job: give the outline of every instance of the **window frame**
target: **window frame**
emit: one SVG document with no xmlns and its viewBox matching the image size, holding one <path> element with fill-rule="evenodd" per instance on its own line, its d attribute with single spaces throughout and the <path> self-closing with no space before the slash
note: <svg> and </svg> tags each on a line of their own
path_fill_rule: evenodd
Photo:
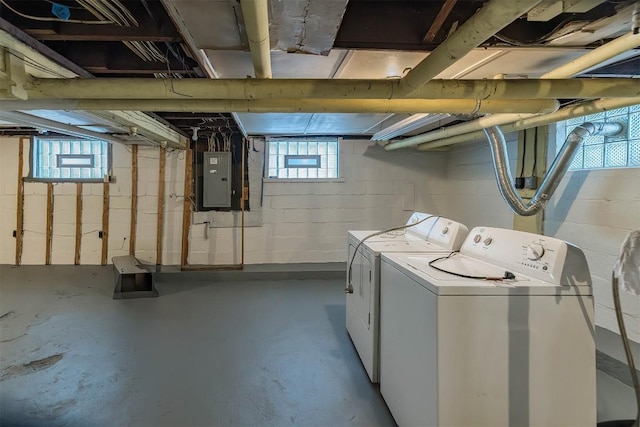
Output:
<svg viewBox="0 0 640 427">
<path fill-rule="evenodd" d="M 302 136 L 298 137 L 294 136 L 270 136 L 265 138 L 264 158 L 263 159 L 264 165 L 263 182 L 272 183 L 284 183 L 288 182 L 301 183 L 336 182 L 346 182 L 343 175 L 342 156 L 343 138 L 335 135 L 327 136 L 312 136 L 314 137 Z M 329 178 L 315 178 L 311 177 L 295 178 L 285 177 L 287 178 L 269 177 L 269 168 L 270 142 L 274 140 L 278 141 L 305 142 L 333 140 L 334 138 L 336 142 L 336 160 L 337 176 Z M 296 169 L 315 169 L 303 166 L 297 166 Z M 303 154 L 294 156 L 305 156 L 316 157 L 316 155 Z"/>
<path fill-rule="evenodd" d="M 98 139 L 91 139 L 76 137 L 63 136 L 33 136 L 30 138 L 29 153 L 29 173 L 27 177 L 23 177 L 25 182 L 63 183 L 101 183 L 105 182 L 104 177 L 100 178 L 53 178 L 35 177 L 34 174 L 35 168 L 34 161 L 35 145 L 37 144 L 37 140 L 58 140 L 81 141 L 98 141 Z M 107 144 L 107 174 L 111 177 L 113 165 L 113 150 L 112 143 L 105 141 L 100 141 Z M 71 154 L 67 157 L 80 156 L 85 156 L 81 154 L 77 155 Z M 56 159 L 56 168 L 59 163 L 58 159 Z M 81 168 L 88 167 L 86 166 L 74 166 Z M 70 168 L 70 166 L 62 166 L 62 168 Z M 95 159 L 91 161 L 94 163 Z"/>
</svg>

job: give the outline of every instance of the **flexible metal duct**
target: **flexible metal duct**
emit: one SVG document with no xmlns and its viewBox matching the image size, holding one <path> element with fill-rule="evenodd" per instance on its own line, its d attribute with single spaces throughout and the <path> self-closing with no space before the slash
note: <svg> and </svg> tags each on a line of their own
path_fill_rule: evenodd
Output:
<svg viewBox="0 0 640 427">
<path fill-rule="evenodd" d="M 567 138 L 544 177 L 540 186 L 534 195 L 528 202 L 524 201 L 515 188 L 513 178 L 509 167 L 506 144 L 503 133 L 497 126 L 488 128 L 484 130 L 486 136 L 490 144 L 495 175 L 500 193 L 513 212 L 522 216 L 530 216 L 542 209 L 553 194 L 568 169 L 579 146 L 586 137 L 593 135 L 603 135 L 612 136 L 621 132 L 623 127 L 620 123 L 586 122 L 574 129 Z"/>
</svg>

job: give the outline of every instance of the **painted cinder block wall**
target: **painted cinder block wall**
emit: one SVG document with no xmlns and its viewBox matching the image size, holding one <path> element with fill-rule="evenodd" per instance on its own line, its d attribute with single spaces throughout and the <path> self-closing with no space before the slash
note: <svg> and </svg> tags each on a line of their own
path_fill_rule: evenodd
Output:
<svg viewBox="0 0 640 427">
<path fill-rule="evenodd" d="M 380 145 L 364 140 L 343 140 L 341 146 L 342 177 L 332 182 L 266 182 L 261 186 L 263 146 L 257 142 L 258 151 L 249 150 L 250 199 L 251 211 L 246 213 L 245 263 L 345 262 L 346 254 L 346 234 L 349 229 L 376 229 L 404 223 L 414 209 L 442 215 L 446 208 L 445 153 L 418 153 L 408 150 L 386 153 Z M 190 229 L 188 263 L 193 264 L 232 264 L 240 262 L 240 213 L 195 213 Z M 140 146 L 138 153 L 138 200 L 136 238 L 136 256 L 144 262 L 155 264 L 159 149 Z M 110 186 L 108 259 L 129 253 L 131 210 L 131 148 L 113 144 L 112 170 L 115 181 Z M 169 152 L 166 159 L 163 265 L 180 265 L 184 184 L 184 152 Z M 2 214 L 0 263 L 13 264 L 15 255 L 15 240 L 11 235 L 16 226 L 16 206 L 18 138 L 3 138 L 0 144 L 2 159 Z M 25 182 L 23 264 L 45 264 L 46 183 Z M 72 264 L 74 260 L 76 185 L 72 183 L 54 184 L 54 211 L 52 253 L 52 264 Z M 101 246 L 97 231 L 101 229 L 103 184 L 83 184 L 83 198 L 81 264 L 100 264 Z M 25 166 L 23 175 L 28 176 L 28 143 L 24 143 Z"/>
<path fill-rule="evenodd" d="M 138 154 L 138 195 L 136 256 L 145 262 L 155 265 L 156 259 L 157 196 L 158 191 L 159 149 L 140 147 Z M 114 183 L 110 184 L 108 261 L 114 256 L 128 255 L 131 218 L 131 149 L 122 145 L 112 145 Z M 0 264 L 11 264 L 15 263 L 15 240 L 11 234 L 16 229 L 18 160 L 19 138 L 0 138 L 1 209 L 0 232 Z M 182 209 L 182 199 L 176 196 L 184 192 L 184 153 L 172 152 L 167 155 L 166 164 L 163 254 L 163 264 L 175 265 L 180 263 Z M 40 182 L 24 182 L 24 227 L 23 248 L 21 260 L 23 265 L 41 265 L 45 263 L 47 184 Z M 53 188 L 54 199 L 53 210 L 53 231 L 51 259 L 52 264 L 73 264 L 75 251 L 76 183 L 54 183 Z M 100 264 L 102 245 L 98 232 L 102 229 L 103 183 L 83 183 L 82 232 L 80 264 Z M 24 156 L 23 176 L 29 177 L 29 142 L 23 144 Z"/>
<path fill-rule="evenodd" d="M 387 152 L 379 145 L 367 140 L 342 140 L 340 148 L 341 178 L 330 182 L 288 182 L 265 180 L 261 207 L 260 199 L 263 147 L 262 143 L 256 143 L 257 151 L 249 151 L 250 198 L 251 212 L 246 213 L 246 231 L 245 264 L 271 263 L 293 263 L 344 262 L 346 258 L 346 234 L 349 229 L 377 229 L 405 223 L 412 211 L 421 210 L 443 215 L 446 202 L 444 171 L 445 153 L 417 153 L 408 151 Z M 190 235 L 189 264 L 232 264 L 240 262 L 240 229 L 223 227 L 231 223 L 239 224 L 239 213 L 200 213 L 195 215 Z"/>
</svg>

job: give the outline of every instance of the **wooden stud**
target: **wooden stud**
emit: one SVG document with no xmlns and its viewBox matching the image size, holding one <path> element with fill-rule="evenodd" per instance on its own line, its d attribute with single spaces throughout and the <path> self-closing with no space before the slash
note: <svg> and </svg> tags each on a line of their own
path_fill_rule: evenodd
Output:
<svg viewBox="0 0 640 427">
<path fill-rule="evenodd" d="M 82 196 L 83 186 L 81 182 L 76 184 L 76 222 L 75 249 L 75 253 L 74 264 L 79 266 L 80 262 L 81 239 L 82 237 L 82 207 L 83 200 Z"/>
<path fill-rule="evenodd" d="M 54 199 L 53 194 L 53 183 L 49 182 L 47 185 L 47 191 L 46 232 L 46 242 L 45 261 L 45 265 L 51 265 L 51 254 L 53 223 L 53 203 Z"/>
<path fill-rule="evenodd" d="M 109 183 L 105 182 L 103 185 L 103 204 L 102 227 L 102 244 L 101 265 L 106 265 L 107 263 L 108 246 L 109 224 Z"/>
<path fill-rule="evenodd" d="M 15 235 L 16 239 L 15 264 L 17 266 L 21 265 L 21 261 L 23 238 L 23 220 L 24 196 L 23 191 L 24 187 L 23 176 L 23 159 L 24 155 L 23 151 L 24 139 L 19 139 L 18 156 L 18 172 L 17 195 L 17 215 Z"/>
<path fill-rule="evenodd" d="M 131 201 L 131 213 L 129 254 L 135 256 L 136 240 L 137 216 L 137 207 L 138 173 L 138 145 L 132 145 L 132 178 Z"/>
<path fill-rule="evenodd" d="M 159 174 L 158 197 L 157 229 L 157 244 L 156 265 L 162 265 L 163 239 L 164 216 L 165 184 L 165 174 L 166 152 L 166 148 L 161 146 L 159 156 Z"/>
<path fill-rule="evenodd" d="M 181 268 L 184 269 L 188 266 L 188 259 L 189 243 L 188 243 L 191 218 L 192 202 L 192 151 L 189 145 L 185 151 L 185 176 L 184 191 L 183 214 L 182 235 L 181 258 Z"/>
</svg>

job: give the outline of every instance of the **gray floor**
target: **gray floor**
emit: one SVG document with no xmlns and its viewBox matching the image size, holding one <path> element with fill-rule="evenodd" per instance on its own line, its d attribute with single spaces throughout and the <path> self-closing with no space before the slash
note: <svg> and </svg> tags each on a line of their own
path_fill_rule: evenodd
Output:
<svg viewBox="0 0 640 427">
<path fill-rule="evenodd" d="M 364 426 L 395 425 L 377 388 L 370 384 L 345 329 L 343 279 L 216 282 L 183 280 L 181 274 L 165 275 L 158 285 L 161 298 L 112 301 L 113 279 L 111 267 L 66 266 L 14 267 L 0 266 L 0 336 L 1 342 L 0 425 L 133 426 L 267 426 L 271 425 L 338 426 Z"/>
</svg>

